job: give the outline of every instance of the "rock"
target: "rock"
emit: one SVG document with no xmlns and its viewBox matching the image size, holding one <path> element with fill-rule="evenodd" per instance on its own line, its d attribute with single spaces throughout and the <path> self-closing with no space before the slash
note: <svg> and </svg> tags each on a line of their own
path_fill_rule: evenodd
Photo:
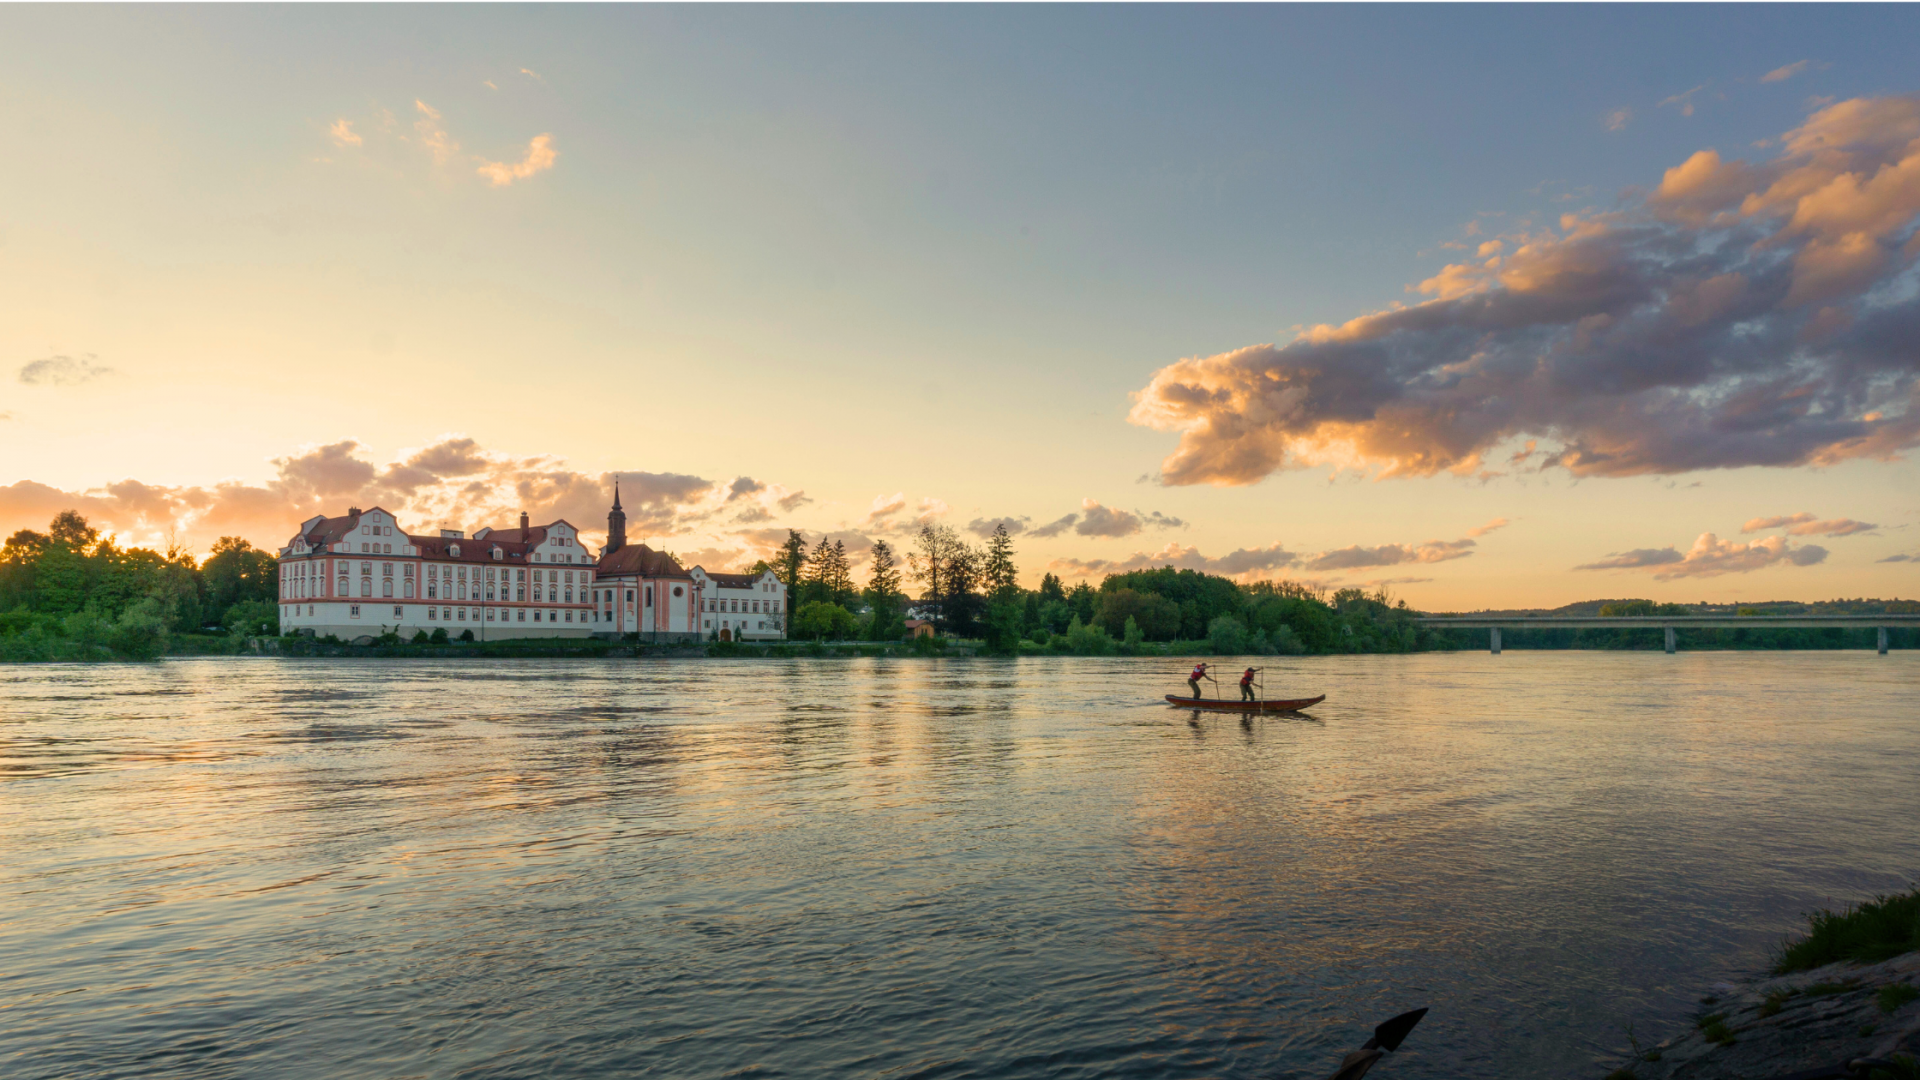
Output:
<svg viewBox="0 0 1920 1080">
<path fill-rule="evenodd" d="M 1702 1006 L 1695 1030 L 1662 1043 L 1644 1055 L 1658 1060 L 1622 1063 L 1639 1080 L 1758 1080 L 1841 1063 L 1860 1057 L 1886 1057 L 1896 1052 L 1920 1055 L 1920 951 L 1874 965 L 1834 964 L 1809 972 L 1712 986 L 1713 1004 Z M 1881 992 L 1893 985 L 1913 988 L 1914 994 Z M 1898 1004 L 1890 1013 L 1882 1003 Z"/>
</svg>

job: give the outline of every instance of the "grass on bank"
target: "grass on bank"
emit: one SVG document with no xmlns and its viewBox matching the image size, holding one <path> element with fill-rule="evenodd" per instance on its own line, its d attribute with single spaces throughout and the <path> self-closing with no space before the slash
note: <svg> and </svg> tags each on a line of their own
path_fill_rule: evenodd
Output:
<svg viewBox="0 0 1920 1080">
<path fill-rule="evenodd" d="M 1903 893 L 1878 896 L 1839 912 L 1824 909 L 1808 913 L 1809 930 L 1804 937 L 1784 943 L 1772 970 L 1778 975 L 1810 970 L 1837 962 L 1876 963 L 1920 948 L 1920 886 Z"/>
</svg>

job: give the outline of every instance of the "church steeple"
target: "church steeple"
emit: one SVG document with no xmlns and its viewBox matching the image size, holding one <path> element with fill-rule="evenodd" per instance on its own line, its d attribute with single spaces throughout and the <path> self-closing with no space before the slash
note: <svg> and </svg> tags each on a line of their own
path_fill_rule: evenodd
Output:
<svg viewBox="0 0 1920 1080">
<path fill-rule="evenodd" d="M 608 540 L 602 554 L 611 554 L 626 545 L 625 527 L 626 517 L 622 508 L 619 496 L 618 476 L 616 475 L 613 506 L 608 516 Z"/>
</svg>

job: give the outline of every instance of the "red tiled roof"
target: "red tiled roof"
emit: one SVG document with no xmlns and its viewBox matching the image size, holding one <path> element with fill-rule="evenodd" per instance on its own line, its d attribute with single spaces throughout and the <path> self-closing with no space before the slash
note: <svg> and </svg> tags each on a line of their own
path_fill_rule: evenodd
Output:
<svg viewBox="0 0 1920 1080">
<path fill-rule="evenodd" d="M 656 551 L 644 544 L 631 544 L 603 556 L 598 563 L 596 577 L 601 578 L 618 575 L 627 575 L 645 577 L 691 579 L 691 575 L 669 554 Z"/>
</svg>

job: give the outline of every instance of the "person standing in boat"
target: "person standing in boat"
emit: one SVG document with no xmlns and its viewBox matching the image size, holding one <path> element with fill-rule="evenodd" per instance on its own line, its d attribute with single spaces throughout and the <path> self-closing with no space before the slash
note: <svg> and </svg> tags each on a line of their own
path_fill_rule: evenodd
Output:
<svg viewBox="0 0 1920 1080">
<path fill-rule="evenodd" d="M 1198 699 L 1202 697 L 1200 685 L 1200 680 L 1208 677 L 1208 665 L 1203 662 L 1196 665 L 1190 674 L 1188 681 L 1191 688 L 1193 698 Z"/>
<path fill-rule="evenodd" d="M 1250 667 L 1242 675 L 1239 683 L 1243 701 L 1255 701 L 1255 697 L 1253 685 L 1258 669 Z"/>
</svg>

